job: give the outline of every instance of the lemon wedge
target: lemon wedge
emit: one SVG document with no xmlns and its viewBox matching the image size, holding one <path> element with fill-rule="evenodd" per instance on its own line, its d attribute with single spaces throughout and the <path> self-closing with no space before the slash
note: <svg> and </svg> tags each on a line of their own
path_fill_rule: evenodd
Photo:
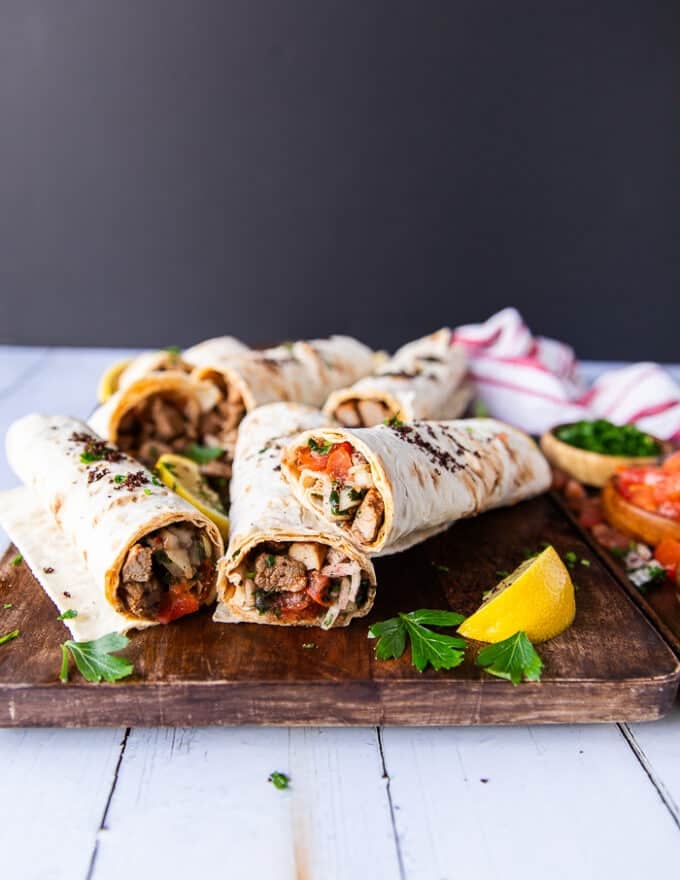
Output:
<svg viewBox="0 0 680 880">
<path fill-rule="evenodd" d="M 462 636 L 482 642 L 496 643 L 510 637 L 519 631 L 524 631 L 530 640 L 535 643 L 551 639 L 569 627 L 575 618 L 575 600 L 574 587 L 568 571 L 562 560 L 553 547 L 549 546 L 536 557 L 527 560 L 497 585 L 475 613 L 465 620 L 457 630 Z"/>
<path fill-rule="evenodd" d="M 226 541 L 229 531 L 229 521 L 219 496 L 209 485 L 200 472 L 199 466 L 192 460 L 176 454 L 164 454 L 157 460 L 156 469 L 159 477 L 166 486 L 182 497 L 215 523 Z"/>
<path fill-rule="evenodd" d="M 118 389 L 118 385 L 121 374 L 127 367 L 131 363 L 131 359 L 125 359 L 112 364 L 104 373 L 99 382 L 97 390 L 97 398 L 100 404 L 105 403 Z"/>
</svg>

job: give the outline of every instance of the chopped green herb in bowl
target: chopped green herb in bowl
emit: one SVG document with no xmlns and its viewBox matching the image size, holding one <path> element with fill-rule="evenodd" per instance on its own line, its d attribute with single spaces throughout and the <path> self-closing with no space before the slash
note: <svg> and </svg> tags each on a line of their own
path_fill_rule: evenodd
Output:
<svg viewBox="0 0 680 880">
<path fill-rule="evenodd" d="M 652 457 L 662 454 L 662 446 L 655 438 L 641 431 L 633 425 L 616 425 L 604 419 L 584 420 L 558 427 L 554 431 L 555 436 L 561 441 L 571 446 L 600 454 L 609 455 L 639 457 Z"/>
</svg>

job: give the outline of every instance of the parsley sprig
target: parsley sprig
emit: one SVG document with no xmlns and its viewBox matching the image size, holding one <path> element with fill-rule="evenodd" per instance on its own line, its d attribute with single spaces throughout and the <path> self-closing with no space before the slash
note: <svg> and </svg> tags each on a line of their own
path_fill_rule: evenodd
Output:
<svg viewBox="0 0 680 880">
<path fill-rule="evenodd" d="M 378 638 L 374 654 L 378 660 L 395 659 L 401 657 L 405 649 L 407 636 L 410 641 L 412 663 L 421 672 L 429 665 L 436 670 L 453 668 L 461 664 L 464 658 L 465 640 L 461 637 L 448 635 L 431 630 L 429 626 L 446 627 L 457 626 L 464 620 L 464 616 L 452 611 L 423 609 L 406 613 L 372 625 L 369 629 L 369 638 Z"/>
<path fill-rule="evenodd" d="M 75 609 L 68 609 L 58 615 L 56 619 L 59 621 L 63 621 L 76 618 L 78 615 L 78 611 Z"/>
<path fill-rule="evenodd" d="M 61 645 L 62 655 L 62 662 L 59 679 L 63 682 L 67 682 L 69 678 L 69 657 L 72 657 L 79 671 L 86 680 L 92 682 L 99 682 L 103 680 L 113 682 L 131 675 L 134 669 L 133 664 L 127 659 L 116 656 L 110 652 L 121 650 L 129 644 L 129 639 L 119 633 L 110 633 L 96 640 L 80 642 L 68 640 Z"/>
<path fill-rule="evenodd" d="M 323 456 L 328 454 L 333 444 L 329 441 L 319 444 L 314 438 L 310 437 L 308 440 L 308 445 L 310 449 L 313 453 L 318 455 Z"/>
<path fill-rule="evenodd" d="M 513 685 L 517 685 L 522 681 L 540 681 L 543 665 L 542 660 L 524 631 L 519 631 L 503 641 L 487 646 L 480 651 L 476 658 L 475 663 L 491 674 L 512 681 Z"/>
</svg>

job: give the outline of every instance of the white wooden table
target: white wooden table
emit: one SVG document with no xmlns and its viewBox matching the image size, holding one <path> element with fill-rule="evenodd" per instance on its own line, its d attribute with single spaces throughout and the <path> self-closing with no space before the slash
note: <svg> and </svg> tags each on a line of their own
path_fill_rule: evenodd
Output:
<svg viewBox="0 0 680 880">
<path fill-rule="evenodd" d="M 500 728 L 398 729 L 245 728 L 61 730 L 0 730 L 0 872 L 9 880 L 176 878 L 247 878 L 251 880 L 401 878 L 437 880 L 444 878 L 607 878 L 677 877 L 680 870 L 680 709 L 655 724 Z M 104 366 L 125 353 L 109 350 L 0 348 L 0 434 L 14 418 L 33 410 L 87 416 L 92 407 L 96 380 Z M 273 769 L 288 773 L 292 781 L 289 791 L 277 791 L 266 779 Z M 0 489 L 16 484 L 1 456 Z"/>
</svg>

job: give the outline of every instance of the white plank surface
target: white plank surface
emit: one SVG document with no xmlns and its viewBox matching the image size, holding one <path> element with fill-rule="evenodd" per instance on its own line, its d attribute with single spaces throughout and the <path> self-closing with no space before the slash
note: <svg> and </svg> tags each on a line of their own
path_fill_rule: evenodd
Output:
<svg viewBox="0 0 680 880">
<path fill-rule="evenodd" d="M 137 730 L 130 735 L 106 823 L 109 829 L 101 833 L 93 874 L 94 880 L 118 880 L 122 876 L 169 876 L 249 878 L 325 878 L 398 877 L 397 853 L 375 729 L 201 729 Z M 278 790 L 266 780 L 274 769 L 290 775 L 290 790 Z"/>
<path fill-rule="evenodd" d="M 384 754 L 406 874 L 410 880 L 426 880 L 475 876 L 479 880 L 502 877 L 597 878 L 632 878 L 663 875 L 680 864 L 680 832 L 640 765 L 631 759 L 630 748 L 615 725 L 547 727 L 440 729 L 386 729 L 383 733 Z M 678 727 L 668 735 L 678 737 Z"/>
<path fill-rule="evenodd" d="M 123 731 L 0 731 L 0 857 L 4 876 L 56 880 L 152 877 L 221 876 L 232 878 L 400 878 L 417 880 L 461 876 L 523 878 L 600 877 L 637 878 L 658 870 L 676 872 L 680 861 L 680 830 L 676 821 L 680 799 L 680 709 L 668 719 L 650 725 L 586 727 L 440 729 L 389 729 L 382 731 L 384 759 L 390 779 L 382 777 L 382 758 L 375 730 L 259 729 L 132 730 L 115 779 Z M 0 348 L 0 431 L 3 435 L 11 420 L 32 410 L 87 416 L 92 409 L 97 378 L 105 366 L 126 354 L 118 350 L 22 349 Z M 291 774 L 292 790 L 280 793 L 265 781 L 274 768 Z M 0 489 L 16 484 L 0 454 Z M 587 364 L 584 374 L 591 378 L 609 365 Z M 103 831 L 99 828 L 112 792 Z"/>
<path fill-rule="evenodd" d="M 660 795 L 664 800 L 674 816 L 680 829 L 680 703 L 676 703 L 675 711 L 667 717 L 653 724 L 637 724 L 628 726 L 632 740 L 632 744 L 643 764 L 655 781 Z"/>
<path fill-rule="evenodd" d="M 124 731 L 120 729 L 83 731 L 57 730 L 0 730 L 0 873 L 3 878 L 22 880 L 73 880 L 86 877 L 100 824 L 111 788 Z"/>
</svg>

